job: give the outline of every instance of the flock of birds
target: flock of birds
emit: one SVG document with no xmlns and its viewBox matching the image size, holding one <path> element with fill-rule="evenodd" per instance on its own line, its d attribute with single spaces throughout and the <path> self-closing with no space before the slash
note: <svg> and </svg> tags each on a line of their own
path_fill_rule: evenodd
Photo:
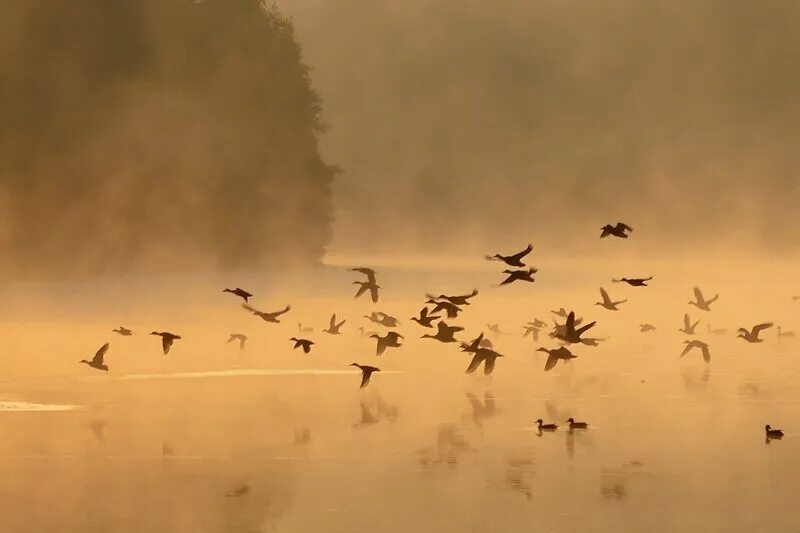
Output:
<svg viewBox="0 0 800 533">
<path fill-rule="evenodd" d="M 456 319 L 479 293 L 477 289 L 462 295 L 427 294 L 423 308 L 411 320 L 423 328 L 435 330 L 434 334 L 426 333 L 420 337 L 448 344 L 458 344 L 462 352 L 473 355 L 465 371 L 469 375 L 483 366 L 484 375 L 489 375 L 494 371 L 497 359 L 503 357 L 482 333 L 468 342 L 459 341 L 455 336 L 465 328 L 448 324 L 445 319 Z M 550 312 L 556 317 L 563 319 L 563 324 L 554 319 L 548 337 L 561 345 L 551 349 L 542 347 L 536 350 L 548 354 L 543 371 L 550 371 L 561 361 L 565 363 L 578 357 L 569 349 L 574 345 L 597 346 L 606 339 L 585 336 L 596 325 L 595 321 L 586 324 L 572 311 L 561 308 Z M 537 269 L 526 264 L 525 259 L 534 249 L 530 243 L 525 249 L 509 255 L 495 254 L 486 256 L 486 260 L 502 262 L 509 267 L 501 272 L 506 276 L 497 287 L 507 286 L 519 282 L 533 283 Z M 383 312 L 373 312 L 364 318 L 389 330 L 383 335 L 360 328 L 361 334 L 376 340 L 376 355 L 381 356 L 388 349 L 402 347 L 403 335 L 390 329 L 400 326 L 397 318 Z M 222 290 L 243 300 L 242 308 L 268 323 L 280 323 L 281 317 L 291 310 L 290 304 L 276 311 L 268 312 L 256 309 L 248 303 L 254 295 L 240 287 Z M 356 299 L 368 293 L 373 304 L 379 301 L 381 288 L 378 284 L 376 271 L 367 267 L 357 267 L 350 270 L 364 275 L 365 279 L 351 282 L 359 286 L 355 295 Z M 749 343 L 763 343 L 762 332 L 772 327 L 773 323 L 761 323 L 748 328 L 738 328 L 737 337 Z M 708 343 L 697 339 L 686 339 L 680 358 L 695 350 L 699 351 L 705 363 L 710 363 L 711 351 Z M 601 238 L 614 237 L 626 240 L 634 229 L 622 222 L 602 227 Z M 700 288 L 694 287 L 694 299 L 688 303 L 703 312 L 710 312 L 719 295 L 707 299 Z M 535 342 L 550 324 L 537 318 L 523 326 L 523 337 L 531 336 Z M 104 359 L 111 344 L 105 343 L 92 359 L 79 361 L 97 370 L 109 371 Z M 600 287 L 601 300 L 594 304 L 610 311 L 618 311 L 628 300 L 614 300 L 605 289 Z M 162 350 L 165 356 L 181 336 L 167 331 L 152 331 L 151 335 L 161 337 Z M 380 368 L 355 362 L 350 365 L 361 370 L 360 388 L 366 387 Z M 300 336 L 290 338 L 294 349 L 302 349 L 305 354 L 310 354 L 316 342 Z M 346 319 L 339 320 L 333 313 L 327 328 L 322 331 L 330 335 L 341 335 Z M 654 277 L 612 279 L 612 283 L 625 283 L 633 287 L 647 287 Z M 700 321 L 693 321 L 687 312 L 680 331 L 689 336 L 694 336 Z M 233 332 L 227 342 L 238 342 L 240 349 L 246 348 L 247 335 Z M 783 438 L 783 432 L 766 424 L 765 429 L 767 440 Z M 539 432 L 557 430 L 559 425 L 536 420 Z M 587 424 L 570 418 L 567 423 L 570 430 L 589 428 Z M 131 336 L 135 332 L 125 327 L 120 327 L 111 331 L 122 336 Z M 656 327 L 648 323 L 639 325 L 640 333 L 655 332 Z M 794 337 L 794 332 L 785 332 L 778 327 L 778 337 Z M 297 328 L 300 334 L 314 331 L 300 323 Z M 500 332 L 498 324 L 487 324 L 488 329 L 495 334 Z M 727 330 L 713 329 L 709 324 L 708 331 L 713 334 L 726 334 Z"/>
</svg>

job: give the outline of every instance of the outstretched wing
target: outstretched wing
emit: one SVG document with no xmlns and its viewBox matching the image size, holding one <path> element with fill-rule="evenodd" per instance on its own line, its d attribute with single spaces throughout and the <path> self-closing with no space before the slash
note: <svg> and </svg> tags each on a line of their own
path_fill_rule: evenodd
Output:
<svg viewBox="0 0 800 533">
<path fill-rule="evenodd" d="M 473 357 L 468 367 L 464 373 L 470 374 L 476 371 L 479 366 L 483 360 L 483 356 L 476 353 Z"/>
<path fill-rule="evenodd" d="M 681 354 L 680 357 L 684 357 L 693 347 L 694 349 L 694 344 L 690 344 L 692 343 L 688 344 L 687 344 Z"/>
<path fill-rule="evenodd" d="M 166 335 L 162 336 L 162 347 L 164 355 L 168 354 L 173 343 L 173 338 L 170 336 Z"/>
<path fill-rule="evenodd" d="M 774 324 L 772 323 L 763 323 L 753 327 L 752 331 L 754 335 L 758 336 L 761 331 L 771 328 Z"/>
<path fill-rule="evenodd" d="M 697 303 L 701 303 L 701 304 L 705 302 L 703 295 L 699 287 L 694 287 L 693 291 L 694 291 L 695 298 L 697 302 Z"/>
<path fill-rule="evenodd" d="M 579 336 L 590 329 L 594 326 L 596 325 L 596 321 L 588 324 L 576 330 L 576 335 Z"/>
<path fill-rule="evenodd" d="M 710 363 L 711 357 L 710 353 L 709 346 L 705 344 L 701 346 L 703 358 L 706 363 Z"/>
<path fill-rule="evenodd" d="M 366 284 L 361 284 L 357 292 L 354 297 L 354 298 L 358 298 L 363 294 L 366 292 L 370 285 Z"/>
<path fill-rule="evenodd" d="M 373 303 L 377 303 L 379 298 L 378 288 L 376 284 L 373 283 L 369 285 L 369 287 L 371 298 Z"/>
<path fill-rule="evenodd" d="M 516 260 L 520 260 L 524 257 L 528 255 L 533 250 L 533 246 L 529 243 L 527 247 L 523 250 L 511 256 L 511 258 L 515 259 Z"/>
<path fill-rule="evenodd" d="M 493 371 L 495 366 L 496 358 L 497 357 L 487 357 L 486 359 L 485 357 L 484 370 L 484 374 L 486 375 L 490 375 Z"/>
<path fill-rule="evenodd" d="M 93 358 L 92 363 L 101 365 L 103 364 L 104 356 L 110 347 L 110 343 L 106 343 L 98 350 Z"/>
<path fill-rule="evenodd" d="M 605 289 L 601 287 L 600 290 L 601 296 L 603 300 L 603 302 L 607 304 L 611 303 L 610 297 Z"/>
<path fill-rule="evenodd" d="M 622 222 L 618 222 L 617 225 L 617 229 L 621 229 L 626 231 L 631 232 L 633 231 L 633 228 L 626 224 Z"/>
<path fill-rule="evenodd" d="M 557 353 L 550 353 L 545 364 L 544 371 L 548 371 L 555 367 L 556 363 L 558 362 L 559 358 Z"/>
<path fill-rule="evenodd" d="M 260 314 L 261 312 L 245 303 L 246 304 L 242 304 L 242 307 L 246 310 L 256 315 Z"/>
<path fill-rule="evenodd" d="M 291 306 L 289 305 L 288 304 L 285 308 L 274 313 L 273 312 L 273 316 L 277 317 L 282 315 L 286 313 L 291 310 Z"/>
</svg>

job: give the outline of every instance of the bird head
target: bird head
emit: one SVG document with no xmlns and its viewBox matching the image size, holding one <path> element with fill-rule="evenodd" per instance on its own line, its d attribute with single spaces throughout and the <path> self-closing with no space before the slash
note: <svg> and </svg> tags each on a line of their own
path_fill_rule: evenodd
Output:
<svg viewBox="0 0 800 533">
<path fill-rule="evenodd" d="M 81 363 L 89 364 L 89 361 L 88 361 L 84 359 L 84 360 L 79 361 L 79 365 Z"/>
<path fill-rule="evenodd" d="M 570 423 L 574 423 L 574 418 L 571 417 L 567 419 L 567 422 Z"/>
<path fill-rule="evenodd" d="M 160 333 L 155 331 L 154 331 L 149 334 L 151 335 L 160 335 Z"/>
<path fill-rule="evenodd" d="M 348 366 L 352 366 L 359 367 L 361 366 L 357 363 L 352 363 Z"/>
<path fill-rule="evenodd" d="M 771 426 L 770 425 L 766 425 L 765 428 L 766 431 L 770 431 L 771 430 Z"/>
<path fill-rule="evenodd" d="M 295 337 L 292 337 L 288 340 L 296 342 L 299 340 Z"/>
<path fill-rule="evenodd" d="M 547 353 L 548 353 L 551 351 L 543 347 L 540 348 L 539 347 L 536 351 Z"/>
<path fill-rule="evenodd" d="M 368 337 L 371 338 L 380 339 L 380 336 L 377 334 L 373 334 Z"/>
<path fill-rule="evenodd" d="M 538 424 L 543 424 L 543 420 L 542 419 L 538 419 L 534 422 Z"/>
</svg>

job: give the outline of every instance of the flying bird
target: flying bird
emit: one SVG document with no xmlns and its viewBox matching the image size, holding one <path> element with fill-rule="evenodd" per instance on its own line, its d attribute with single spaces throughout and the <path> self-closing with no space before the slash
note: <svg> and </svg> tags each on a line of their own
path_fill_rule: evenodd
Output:
<svg viewBox="0 0 800 533">
<path fill-rule="evenodd" d="M 630 236 L 628 234 L 633 231 L 633 228 L 622 222 L 619 222 L 614 225 L 607 224 L 601 228 L 602 232 L 600 238 L 604 238 L 610 236 L 614 236 L 620 238 L 626 239 Z"/>
<path fill-rule="evenodd" d="M 369 384 L 371 377 L 374 372 L 380 372 L 380 369 L 372 366 L 365 365 L 361 365 L 357 363 L 353 363 L 349 366 L 354 366 L 359 368 L 362 373 L 362 378 L 360 388 L 364 388 Z"/>
<path fill-rule="evenodd" d="M 536 318 L 532 321 L 530 321 L 526 324 L 540 329 L 547 326 L 547 323 L 537 318 Z M 564 316 L 565 318 L 566 316 L 566 312 Z"/>
<path fill-rule="evenodd" d="M 701 349 L 703 358 L 706 363 L 710 363 L 711 357 L 709 348 L 708 344 L 702 341 L 698 340 L 684 341 L 685 347 L 681 354 L 681 357 L 685 356 L 687 353 L 693 349 Z"/>
<path fill-rule="evenodd" d="M 506 256 L 499 254 L 489 255 L 485 256 L 487 260 L 492 261 L 498 260 L 503 262 L 512 267 L 524 267 L 526 266 L 522 259 L 530 253 L 532 252 L 533 248 L 532 244 L 528 244 L 526 248 L 518 253 Z"/>
<path fill-rule="evenodd" d="M 122 336 L 129 336 L 133 335 L 133 331 L 125 327 L 121 326 L 119 328 L 112 330 L 112 332 L 117 333 Z"/>
<path fill-rule="evenodd" d="M 280 323 L 279 317 L 284 314 L 291 310 L 291 306 L 289 304 L 283 309 L 273 312 L 264 312 L 257 310 L 246 304 L 243 304 L 242 307 L 250 312 L 254 315 L 259 317 L 263 319 L 264 321 L 272 323 Z"/>
<path fill-rule="evenodd" d="M 341 321 L 337 323 L 336 314 L 333 314 L 330 319 L 329 325 L 328 329 L 323 330 L 323 332 L 333 335 L 337 335 L 341 334 L 340 328 L 346 323 L 346 319 Z"/>
<path fill-rule="evenodd" d="M 355 268 L 352 268 L 351 271 L 358 272 L 367 276 L 368 283 L 376 283 L 376 271 L 370 268 L 364 267 L 359 267 Z"/>
<path fill-rule="evenodd" d="M 232 333 L 226 343 L 230 343 L 234 341 L 238 341 L 240 350 L 245 350 L 245 345 L 248 339 L 246 335 L 238 333 Z"/>
<path fill-rule="evenodd" d="M 678 330 L 688 335 L 694 335 L 696 328 L 699 324 L 701 320 L 695 321 L 697 322 L 692 323 L 688 313 L 684 316 L 684 327 Z"/>
<path fill-rule="evenodd" d="M 532 325 L 523 326 L 523 338 L 528 337 L 526 336 L 532 335 L 533 341 L 538 343 L 539 338 L 539 334 L 541 330 L 540 328 Z"/>
<path fill-rule="evenodd" d="M 472 293 L 465 295 L 450 296 L 442 294 L 441 293 L 438 297 L 428 294 L 425 296 L 429 299 L 436 300 L 444 300 L 449 302 L 454 305 L 459 306 L 470 305 L 469 300 L 478 294 L 478 289 L 473 289 Z"/>
<path fill-rule="evenodd" d="M 168 354 L 175 340 L 181 339 L 181 336 L 167 332 L 158 332 L 154 331 L 150 334 L 162 337 L 162 348 L 164 355 Z"/>
<path fill-rule="evenodd" d="M 444 321 L 440 321 L 437 325 L 437 333 L 434 335 L 426 334 L 421 336 L 421 338 L 429 338 L 437 340 L 444 343 L 451 343 L 458 342 L 453 335 L 456 333 L 463 330 L 464 328 L 456 326 L 449 326 Z"/>
<path fill-rule="evenodd" d="M 315 343 L 310 340 L 302 338 L 291 337 L 289 340 L 294 342 L 294 346 L 293 349 L 302 348 L 305 353 L 308 354 L 311 352 L 311 348 Z"/>
<path fill-rule="evenodd" d="M 80 363 L 84 363 L 95 369 L 105 371 L 109 371 L 108 366 L 104 362 L 104 357 L 110 346 L 110 343 L 105 343 L 96 353 L 91 361 L 85 360 L 78 361 Z"/>
<path fill-rule="evenodd" d="M 562 307 L 560 309 L 556 310 L 549 311 L 553 314 L 562 318 L 566 318 L 568 316 L 568 312 Z"/>
<path fill-rule="evenodd" d="M 438 320 L 442 317 L 433 314 L 429 314 L 429 311 L 427 307 L 423 307 L 420 312 L 419 317 L 411 317 L 411 320 L 417 322 L 421 326 L 429 328 L 433 327 L 433 320 Z"/>
<path fill-rule="evenodd" d="M 641 333 L 645 333 L 649 332 L 656 331 L 656 327 L 651 324 L 647 323 L 639 325 Z"/>
<path fill-rule="evenodd" d="M 601 287 L 600 291 L 603 302 L 596 302 L 595 306 L 596 305 L 603 307 L 608 310 L 615 311 L 619 311 L 618 305 L 627 302 L 627 300 L 613 301 L 610 298 L 606 290 Z"/>
<path fill-rule="evenodd" d="M 628 278 L 624 277 L 619 279 L 612 279 L 611 281 L 615 283 L 619 283 L 623 282 L 635 287 L 647 287 L 648 285 L 647 283 L 654 278 L 651 276 L 647 278 Z"/>
<path fill-rule="evenodd" d="M 475 352 L 473 357 L 465 373 L 470 374 L 474 372 L 479 368 L 482 362 L 484 365 L 484 374 L 489 375 L 493 372 L 495 365 L 496 359 L 504 356 L 491 349 L 487 348 L 478 348 Z"/>
<path fill-rule="evenodd" d="M 532 283 L 536 280 L 532 277 L 539 271 L 534 268 L 530 268 L 526 270 L 504 270 L 503 273 L 508 275 L 500 284 L 499 286 L 508 285 L 516 281 L 523 281 Z"/>
<path fill-rule="evenodd" d="M 773 323 L 764 323 L 755 326 L 749 331 L 745 328 L 739 328 L 737 338 L 742 338 L 750 343 L 760 343 L 764 341 L 759 336 L 761 331 L 765 330 L 773 326 Z"/>
<path fill-rule="evenodd" d="M 382 312 L 373 312 L 369 315 L 364 315 L 364 318 L 366 318 L 372 322 L 376 323 L 388 328 L 393 328 L 399 326 L 399 321 L 394 317 Z"/>
<path fill-rule="evenodd" d="M 226 288 L 221 292 L 227 292 L 239 297 L 243 299 L 246 304 L 253 295 L 247 291 L 238 287 L 234 289 Z"/>
<path fill-rule="evenodd" d="M 460 343 L 462 352 L 472 353 L 476 353 L 481 346 L 484 340 L 484 335 L 482 332 L 480 335 L 468 343 L 463 343 L 465 342 Z"/>
<path fill-rule="evenodd" d="M 460 307 L 448 301 L 437 301 L 433 299 L 428 299 L 425 304 L 430 304 L 435 305 L 431 311 L 434 315 L 440 311 L 444 311 L 447 315 L 448 318 L 456 318 L 462 310 Z"/>
<path fill-rule="evenodd" d="M 548 371 L 555 367 L 558 361 L 561 360 L 567 362 L 571 359 L 578 358 L 570 350 L 563 346 L 555 349 L 539 348 L 537 351 L 543 352 L 548 354 L 548 358 L 545 364 L 544 371 Z"/>
<path fill-rule="evenodd" d="M 699 309 L 705 311 L 711 311 L 711 304 L 718 300 L 719 294 L 715 295 L 713 298 L 706 300 L 703 295 L 701 290 L 695 286 L 694 291 L 695 300 L 689 302 L 689 305 L 694 305 Z"/>
<path fill-rule="evenodd" d="M 388 347 L 401 347 L 399 340 L 405 338 L 398 333 L 393 331 L 389 331 L 383 336 L 376 334 L 371 335 L 370 338 L 374 338 L 377 340 L 376 353 L 379 356 L 383 354 Z"/>
<path fill-rule="evenodd" d="M 576 329 L 575 314 L 574 312 L 570 312 L 567 318 L 564 331 L 562 335 L 556 337 L 568 343 L 582 343 L 581 335 L 593 327 L 597 322 L 593 322 Z"/>
</svg>

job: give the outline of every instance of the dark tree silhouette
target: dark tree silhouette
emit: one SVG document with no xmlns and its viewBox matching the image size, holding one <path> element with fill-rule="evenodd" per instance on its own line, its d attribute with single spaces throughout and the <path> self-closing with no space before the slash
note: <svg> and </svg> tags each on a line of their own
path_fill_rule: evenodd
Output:
<svg viewBox="0 0 800 533">
<path fill-rule="evenodd" d="M 320 99 L 313 89 L 289 20 L 260 0 L 5 0 L 0 7 L 0 146 L 0 255 L 6 269 L 29 275 L 74 275 L 136 271 L 168 271 L 192 267 L 251 268 L 318 261 L 330 237 L 331 185 L 336 168 L 325 163 L 319 155 L 317 137 L 322 130 Z"/>
</svg>

